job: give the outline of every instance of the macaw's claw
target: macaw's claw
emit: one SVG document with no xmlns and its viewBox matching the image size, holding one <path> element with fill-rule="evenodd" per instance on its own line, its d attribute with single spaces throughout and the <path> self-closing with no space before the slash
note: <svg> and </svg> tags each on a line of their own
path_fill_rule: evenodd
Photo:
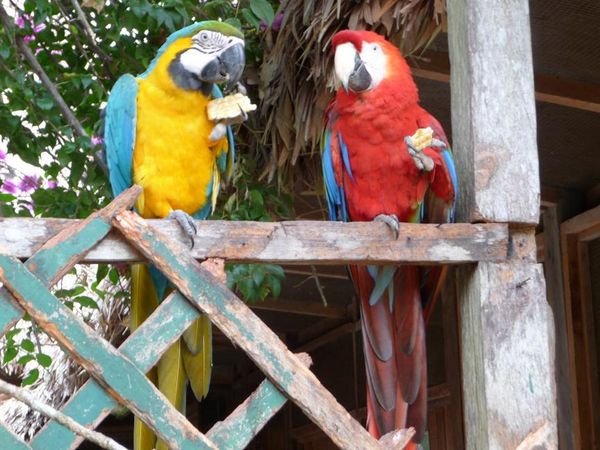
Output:
<svg viewBox="0 0 600 450">
<path fill-rule="evenodd" d="M 246 121 L 248 119 L 248 115 L 244 109 L 240 106 L 238 104 L 238 108 L 239 108 L 242 120 L 242 121 Z"/>
<path fill-rule="evenodd" d="M 245 86 L 239 81 L 238 81 L 236 85 L 237 89 L 237 92 L 241 93 L 242 95 L 247 96 L 247 90 Z"/>
<path fill-rule="evenodd" d="M 219 122 L 217 123 L 216 123 L 211 132 L 209 136 L 209 140 L 213 142 L 219 141 L 221 139 L 227 134 L 227 126 L 223 123 Z"/>
<path fill-rule="evenodd" d="M 412 158 L 416 166 L 419 170 L 423 170 L 427 172 L 433 171 L 434 165 L 433 159 L 426 155 L 423 150 L 413 146 L 412 139 L 409 137 L 405 137 L 405 142 L 407 146 L 408 152 Z M 438 144 L 442 141 L 434 140 L 430 146 L 441 146 Z M 446 145 L 442 143 L 442 147 Z"/>
<path fill-rule="evenodd" d="M 375 221 L 381 222 L 387 225 L 392 231 L 394 233 L 395 239 L 399 238 L 400 223 L 396 215 L 393 214 L 389 215 L 385 214 L 381 214 L 372 219 Z"/>
<path fill-rule="evenodd" d="M 169 214 L 168 219 L 175 219 L 178 223 L 186 235 L 190 238 L 191 242 L 191 247 L 193 250 L 195 244 L 194 239 L 197 233 L 197 230 L 194 219 L 188 214 L 181 210 L 174 210 Z"/>
</svg>

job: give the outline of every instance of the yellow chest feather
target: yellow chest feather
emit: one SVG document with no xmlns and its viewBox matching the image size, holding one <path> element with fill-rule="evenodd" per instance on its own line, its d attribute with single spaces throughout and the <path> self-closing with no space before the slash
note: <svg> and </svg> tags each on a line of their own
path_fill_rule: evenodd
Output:
<svg viewBox="0 0 600 450">
<path fill-rule="evenodd" d="M 191 214 L 202 208 L 211 199 L 206 193 L 212 178 L 216 156 L 216 147 L 207 139 L 214 124 L 207 118 L 206 107 L 209 99 L 199 92 L 184 91 L 168 84 L 165 80 L 157 80 L 150 76 L 139 81 L 136 134 L 136 141 L 133 158 L 133 174 L 134 182 L 142 186 L 144 190 L 137 207 L 143 217 L 165 217 L 175 209 L 181 209 Z"/>
</svg>

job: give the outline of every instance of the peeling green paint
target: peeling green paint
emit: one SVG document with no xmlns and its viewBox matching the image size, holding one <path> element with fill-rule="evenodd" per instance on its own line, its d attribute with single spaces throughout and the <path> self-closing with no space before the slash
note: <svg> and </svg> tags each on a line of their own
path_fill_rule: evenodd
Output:
<svg viewBox="0 0 600 450">
<path fill-rule="evenodd" d="M 259 386 L 249 401 L 245 406 L 244 411 L 239 414 L 234 413 L 226 420 L 215 425 L 206 435 L 217 445 L 220 450 L 236 450 L 245 448 L 262 427 L 278 412 L 288 399 L 268 380 L 264 380 Z"/>
<path fill-rule="evenodd" d="M 86 325 L 45 288 L 42 282 L 30 273 L 25 266 L 16 259 L 0 254 L 0 267 L 3 272 L 0 276 L 8 289 L 26 303 L 31 316 L 68 351 L 77 360 L 85 365 L 96 376 L 100 376 L 109 387 L 129 402 L 132 409 L 136 409 L 164 441 L 169 442 L 175 448 L 195 450 L 211 448 L 205 437 L 180 415 L 156 389 L 140 370 L 136 368 L 131 361 L 119 353 L 108 343 L 94 334 Z M 52 315 L 54 319 L 49 324 L 48 317 Z"/>
<path fill-rule="evenodd" d="M 0 448 L 9 450 L 31 450 L 31 447 L 2 426 L 0 424 Z"/>
<path fill-rule="evenodd" d="M 146 372 L 157 362 L 161 355 L 185 330 L 199 316 L 199 312 L 182 295 L 175 293 L 173 297 L 163 302 L 159 307 L 122 345 L 119 349 L 122 354 L 130 359 L 142 372 Z M 116 401 L 109 396 L 95 380 L 90 379 L 86 383 L 65 406 L 62 411 L 84 425 L 96 425 L 118 405 Z M 48 448 L 69 448 L 80 438 L 56 422 L 51 422 L 36 435 L 31 443 L 33 449 L 44 450 Z"/>
</svg>

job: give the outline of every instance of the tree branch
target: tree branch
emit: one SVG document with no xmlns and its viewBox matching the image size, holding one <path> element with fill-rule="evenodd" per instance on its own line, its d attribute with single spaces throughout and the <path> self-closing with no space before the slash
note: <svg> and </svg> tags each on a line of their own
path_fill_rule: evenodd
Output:
<svg viewBox="0 0 600 450">
<path fill-rule="evenodd" d="M 109 62 L 112 58 L 103 51 L 96 43 L 96 36 L 87 19 L 84 12 L 81 7 L 77 0 L 71 0 L 71 3 L 75 10 L 77 14 L 78 19 L 81 24 L 84 34 L 88 39 L 88 41 L 93 50 L 104 59 Z"/>
<path fill-rule="evenodd" d="M 84 137 L 88 135 L 87 134 L 80 122 L 74 115 L 70 108 L 66 103 L 53 82 L 50 79 L 42 67 L 39 63 L 29 47 L 19 35 L 14 32 L 14 25 L 12 19 L 7 12 L 2 4 L 0 4 L 0 19 L 8 33 L 14 36 L 16 47 L 27 61 L 32 69 L 38 76 L 41 82 L 50 94 L 64 117 L 74 130 L 76 135 Z"/>
<path fill-rule="evenodd" d="M 14 36 L 15 46 L 27 61 L 32 69 L 38 76 L 42 84 L 50 94 L 65 119 L 72 128 L 77 136 L 84 137 L 88 136 L 80 121 L 76 117 L 59 92 L 56 86 L 50 79 L 27 44 L 24 41 L 15 31 L 13 21 L 11 17 L 0 2 L 0 21 L 3 23 L 8 35 Z M 108 173 L 107 169 L 100 152 L 95 152 L 93 156 L 96 163 L 105 173 Z"/>
<path fill-rule="evenodd" d="M 0 392 L 7 394 L 47 417 L 59 423 L 75 433 L 94 443 L 102 448 L 109 450 L 127 450 L 122 446 L 112 439 L 98 432 L 86 428 L 71 418 L 52 407 L 36 399 L 31 393 L 24 389 L 13 385 L 0 379 Z"/>
</svg>

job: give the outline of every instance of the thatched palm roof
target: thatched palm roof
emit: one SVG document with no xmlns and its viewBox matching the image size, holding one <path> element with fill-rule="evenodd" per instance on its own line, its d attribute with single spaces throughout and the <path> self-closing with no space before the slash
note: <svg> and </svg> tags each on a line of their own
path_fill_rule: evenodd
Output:
<svg viewBox="0 0 600 450">
<path fill-rule="evenodd" d="M 280 3 L 283 19 L 279 31 L 273 34 L 272 44 L 266 49 L 260 77 L 264 96 L 261 105 L 261 114 L 266 122 L 265 143 L 271 146 L 270 159 L 263 175 L 271 179 L 296 163 L 303 153 L 312 154 L 318 143 L 322 129 L 323 113 L 332 95 L 334 85 L 330 44 L 333 35 L 340 29 L 369 29 L 384 34 L 408 54 L 426 46 L 445 26 L 445 2 L 441 0 L 377 0 L 355 1 L 329 0 L 284 0 Z"/>
</svg>

